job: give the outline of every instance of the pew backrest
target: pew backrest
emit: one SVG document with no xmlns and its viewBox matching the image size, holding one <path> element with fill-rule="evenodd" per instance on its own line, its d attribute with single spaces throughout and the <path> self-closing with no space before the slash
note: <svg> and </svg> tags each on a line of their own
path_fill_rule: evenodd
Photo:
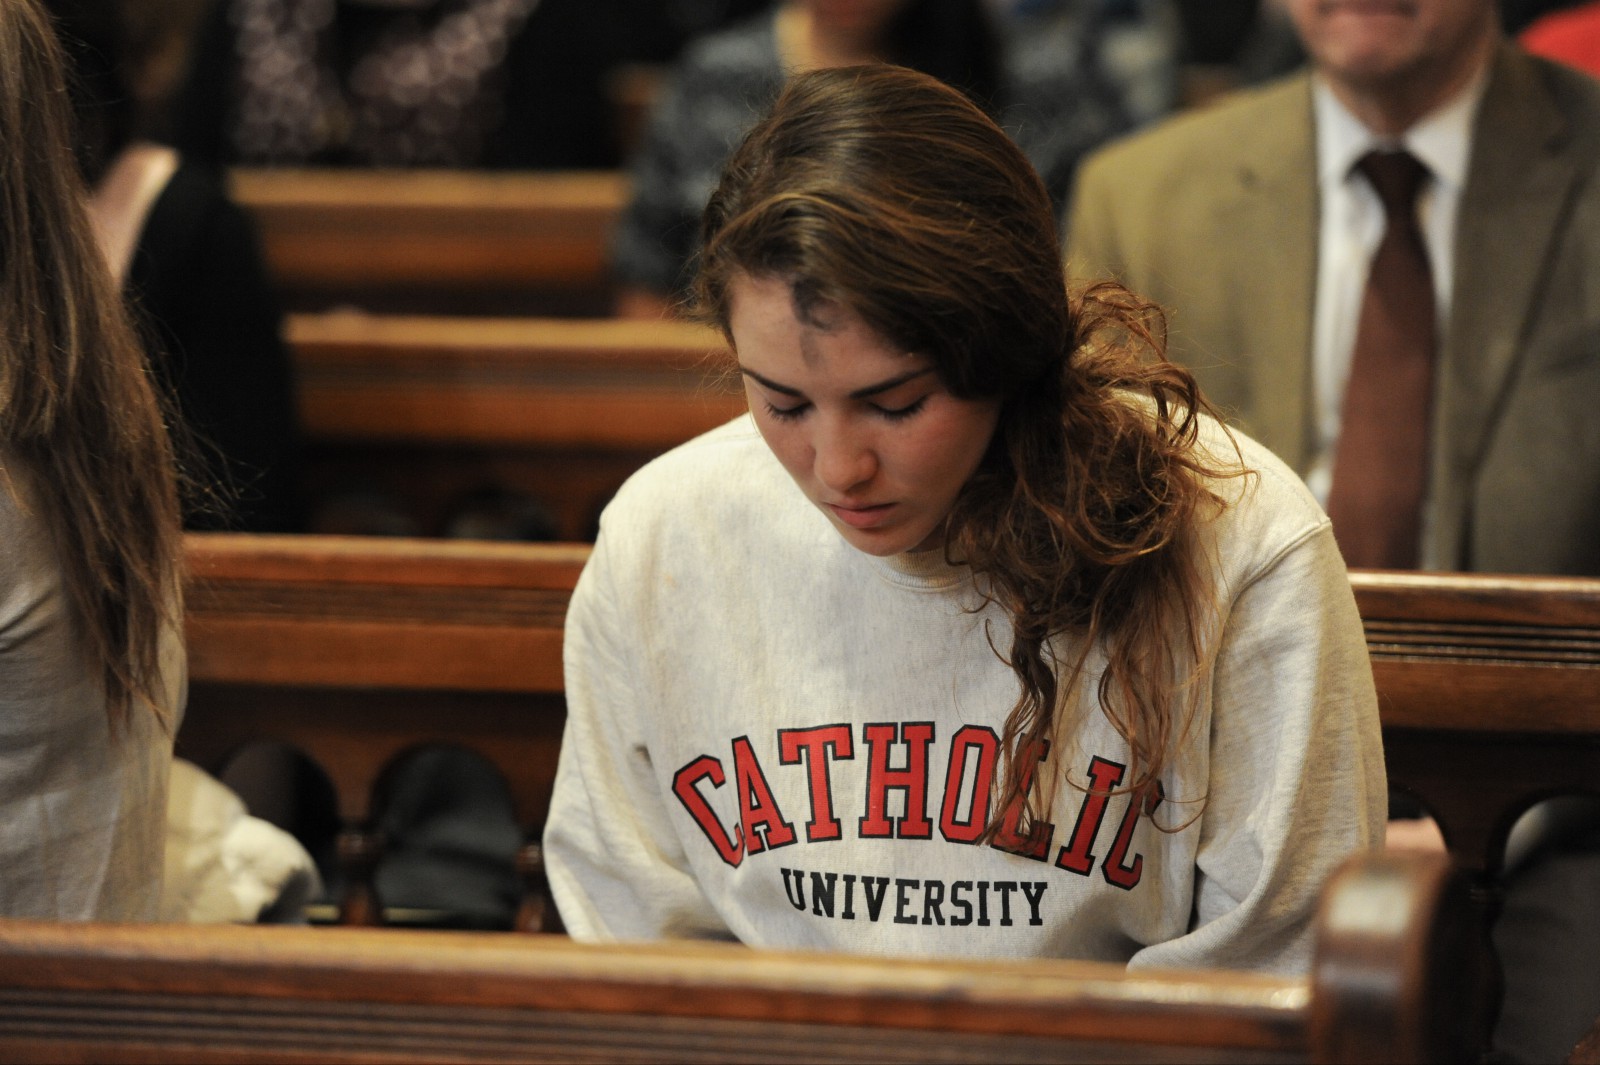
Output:
<svg viewBox="0 0 1600 1065">
<path fill-rule="evenodd" d="M 1350 576 L 1367 635 L 1379 697 L 1391 783 L 1417 796 L 1439 822 L 1450 852 L 1487 886 L 1500 871 L 1507 837 L 1518 816 L 1541 799 L 1566 794 L 1600 794 L 1600 579 L 1355 571 Z"/>
<path fill-rule="evenodd" d="M 615 172 L 509 172 L 238 168 L 231 172 L 231 192 L 258 224 L 269 269 L 292 310 L 319 310 L 347 304 L 374 310 L 426 309 L 436 313 L 609 314 L 612 297 L 607 248 L 610 232 L 628 196 L 627 178 Z"/>
<path fill-rule="evenodd" d="M 442 743 L 466 746 L 490 760 L 506 776 L 523 826 L 542 825 L 565 715 L 561 691 L 561 640 L 566 604 L 589 549 L 582 545 L 536 545 L 318 537 L 191 534 L 186 538 L 190 580 L 186 608 L 191 693 L 177 753 L 212 769 L 247 742 L 290 742 L 317 761 L 330 775 L 345 823 L 357 828 L 369 821 L 374 786 L 395 757 L 421 746 Z"/>
<path fill-rule="evenodd" d="M 370 789 L 394 756 L 425 742 L 454 742 L 479 750 L 506 774 L 526 827 L 543 824 L 565 710 L 561 695 L 561 639 L 566 603 L 590 549 L 584 544 L 530 544 L 202 534 L 188 537 L 192 581 L 187 612 L 193 694 L 179 750 L 206 766 L 249 739 L 278 738 L 298 744 L 330 771 L 347 821 L 358 826 L 370 816 Z M 1485 886 L 1493 883 L 1510 826 L 1529 805 L 1553 794 L 1600 791 L 1600 579 L 1356 572 L 1351 576 L 1374 664 L 1391 782 L 1417 795 L 1439 821 L 1451 854 Z"/>
<path fill-rule="evenodd" d="M 296 365 L 300 415 L 308 446 L 306 486 L 313 498 L 327 498 L 351 482 L 372 485 L 401 501 L 429 532 L 458 501 L 486 483 L 539 498 L 551 509 L 562 539 L 579 540 L 590 534 L 599 509 L 626 477 L 654 456 L 740 414 L 746 408 L 740 387 L 727 375 L 726 343 L 713 331 L 683 323 L 585 319 L 484 319 L 331 313 L 291 316 L 287 330 Z"/>
<path fill-rule="evenodd" d="M 1143 970 L 1092 962 L 898 960 L 753 951 L 726 943 L 584 946 L 559 937 L 389 930 L 77 925 L 0 921 L 0 1056 L 11 1061 L 312 1061 L 561 1060 L 702 1061 L 765 1060 L 782 1055 L 818 1061 L 1462 1061 L 1473 1049 L 1431 1021 L 1440 996 L 1462 990 L 1453 977 L 1474 965 L 1440 929 L 1462 887 L 1440 857 L 1360 855 L 1330 883 L 1319 918 L 1317 958 L 1309 977 Z M 1391 907 L 1374 913 L 1373 895 Z"/>
<path fill-rule="evenodd" d="M 286 324 L 301 392 L 300 409 L 306 433 L 318 441 L 578 448 L 626 452 L 665 450 L 731 418 L 745 408 L 741 391 L 726 376 L 725 342 L 712 330 L 684 323 L 594 319 L 420 317 L 335 313 L 292 316 Z"/>
</svg>

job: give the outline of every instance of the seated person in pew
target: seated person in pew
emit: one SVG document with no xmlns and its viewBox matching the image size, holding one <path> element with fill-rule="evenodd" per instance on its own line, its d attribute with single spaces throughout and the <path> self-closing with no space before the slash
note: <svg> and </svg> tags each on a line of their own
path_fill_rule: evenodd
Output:
<svg viewBox="0 0 1600 1065">
<path fill-rule="evenodd" d="M 179 571 L 182 548 L 173 454 L 144 355 L 95 241 L 69 140 L 70 115 L 60 50 L 47 17 L 34 0 L 0 3 L 0 358 L 0 916 L 72 920 L 149 920 L 158 916 L 168 777 L 185 691 Z"/>
<path fill-rule="evenodd" d="M 1034 16 L 1015 15 L 998 24 L 982 0 L 865 0 L 853 3 L 791 0 L 691 45 L 668 78 L 631 165 L 633 196 L 617 227 L 611 254 L 620 289 L 616 311 L 626 317 L 659 317 L 669 312 L 684 292 L 695 248 L 698 214 L 729 153 L 795 70 L 879 60 L 915 67 L 961 88 L 999 117 L 1043 175 L 1059 210 L 1080 155 L 1110 136 L 1167 110 L 1174 94 L 1172 57 L 1161 36 L 1137 20 L 1119 22 L 1104 12 L 1099 1 L 1052 4 Z M 1111 56 L 1151 55 L 1149 62 L 1118 65 Z M 1133 48 L 1116 47 L 1129 37 L 1151 37 Z"/>
<path fill-rule="evenodd" d="M 1595 75 L 1600 75 L 1600 2 L 1589 0 L 1569 8 L 1546 14 L 1531 24 L 1518 35 L 1519 43 L 1530 51 Z"/>
<path fill-rule="evenodd" d="M 620 160 L 605 79 L 618 46 L 609 36 L 620 15 L 618 0 L 218 0 L 196 33 L 189 70 L 171 108 L 171 142 L 188 154 L 214 163 L 267 166 L 471 167 L 537 169 L 613 168 Z"/>
<path fill-rule="evenodd" d="M 1422 0 L 1392 5 L 1290 0 L 1286 7 L 1311 59 L 1308 70 L 1103 149 L 1083 165 L 1068 228 L 1068 270 L 1088 277 L 1113 276 L 1173 309 L 1172 358 L 1193 370 L 1217 404 L 1304 476 L 1332 515 L 1346 561 L 1352 567 L 1600 575 L 1600 438 L 1592 402 L 1600 390 L 1600 308 L 1594 267 L 1600 243 L 1600 87 L 1593 79 L 1530 55 L 1504 36 L 1494 0 Z M 1512 1061 L 1561 1058 L 1600 1012 L 1600 904 L 1600 857 L 1574 819 L 1537 809 L 1523 824 L 1545 836 L 1522 868 L 1507 862 L 1506 901 L 1494 935 L 1506 970 L 1506 996 L 1497 1044 Z M 1439 835 L 1424 821 L 1395 833 L 1413 836 Z"/>
<path fill-rule="evenodd" d="M 298 531 L 305 526 L 298 497 L 299 433 L 290 356 L 282 336 L 283 318 L 251 219 L 228 196 L 218 173 L 139 136 L 126 27 L 120 0 L 47 0 L 69 64 L 69 89 L 79 122 L 73 148 L 91 193 L 90 211 L 99 241 L 154 351 L 157 369 L 176 400 L 196 445 L 184 460 L 204 469 L 190 478 L 190 487 L 206 486 L 186 503 L 185 523 L 188 528 L 270 532 Z"/>
<path fill-rule="evenodd" d="M 569 717 L 543 846 L 554 899 L 571 934 L 590 941 L 713 936 L 760 946 L 910 955 L 1073 957 L 1152 965 L 1303 971 L 1316 895 L 1342 858 L 1381 841 L 1386 786 L 1373 682 L 1360 620 L 1327 519 L 1296 476 L 1255 442 L 1220 428 L 1187 372 L 1161 359 L 1159 312 L 1118 286 L 1065 287 L 1048 191 L 1021 151 L 979 107 L 935 79 L 901 68 L 871 65 L 798 74 L 732 158 L 705 211 L 696 307 L 729 338 L 752 412 L 652 462 L 617 493 L 569 607 L 564 658 Z"/>
</svg>

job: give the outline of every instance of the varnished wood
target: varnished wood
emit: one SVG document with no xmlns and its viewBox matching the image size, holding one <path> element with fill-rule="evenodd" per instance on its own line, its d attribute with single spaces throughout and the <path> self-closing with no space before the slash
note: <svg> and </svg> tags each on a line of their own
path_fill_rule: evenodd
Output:
<svg viewBox="0 0 1600 1065">
<path fill-rule="evenodd" d="M 476 488 L 491 486 L 532 495 L 554 511 L 560 537 L 574 541 L 590 536 L 600 507 L 623 481 L 649 459 L 735 416 L 746 409 L 740 388 L 729 376 L 725 344 L 715 332 L 683 323 L 592 320 L 408 317 L 337 313 L 292 316 L 287 329 L 296 363 L 300 413 L 308 445 L 306 486 L 313 499 L 324 499 L 361 483 L 401 500 L 425 533 L 440 533 L 450 512 Z"/>
<path fill-rule="evenodd" d="M 5 1060 L 200 1061 L 634 1060 L 641 1061 L 818 1060 L 951 1061 L 1116 1061 L 1417 1060 L 1411 1027 L 1434 1003 L 1436 966 L 1414 981 L 1418 944 L 1429 942 L 1435 911 L 1423 906 L 1390 925 L 1383 978 L 1403 972 L 1396 1043 L 1375 1056 L 1335 1057 L 1335 1050 L 1359 1043 L 1323 1043 L 1318 1010 L 1363 1021 L 1328 1000 L 1349 988 L 1320 978 L 1346 946 L 1340 935 L 1320 930 L 1313 978 L 1214 972 L 1145 971 L 1087 962 L 898 960 L 753 951 L 727 944 L 689 943 L 600 947 L 580 945 L 559 937 L 350 929 L 81 926 L 13 922 L 0 924 L 0 1051 Z M 1375 861 L 1386 878 L 1425 885 L 1401 892 L 1432 899 L 1449 886 L 1437 859 L 1363 857 L 1333 885 L 1333 892 L 1360 891 Z"/>
<path fill-rule="evenodd" d="M 190 536 L 188 558 L 191 579 L 187 610 L 191 678 L 198 683 L 319 686 L 341 688 L 560 693 L 560 635 L 568 597 L 588 551 L 582 545 L 531 545 L 325 537 L 218 535 Z"/>
<path fill-rule="evenodd" d="M 295 356 L 302 417 L 307 434 L 317 441 L 426 442 L 468 445 L 583 448 L 617 451 L 665 450 L 734 416 L 745 408 L 741 392 L 726 379 L 726 345 L 716 333 L 687 323 L 586 319 L 490 319 L 381 316 L 347 313 L 293 316 L 287 332 Z"/>
<path fill-rule="evenodd" d="M 1488 888 L 1501 867 L 1507 834 L 1518 816 L 1538 800 L 1555 795 L 1600 791 L 1600 579 L 1365 572 L 1350 575 L 1366 630 L 1378 690 L 1390 780 L 1419 797 L 1438 820 L 1450 850 Z"/>
<path fill-rule="evenodd" d="M 1385 723 L 1394 727 L 1481 732 L 1593 734 L 1600 723 L 1600 581 L 1577 578 L 1359 572 L 1351 574 L 1382 696 Z M 1442 683 L 1483 713 L 1461 714 L 1438 695 Z M 1539 679 L 1529 683 L 1530 669 Z"/>
<path fill-rule="evenodd" d="M 511 782 L 522 824 L 533 828 L 544 821 L 565 711 L 560 698 L 560 637 L 565 604 L 590 549 L 585 545 L 518 545 L 324 538 L 191 536 L 190 631 L 194 695 L 179 747 L 202 763 L 249 737 L 289 739 L 330 769 L 347 823 L 365 823 L 376 779 L 398 754 L 426 741 L 458 743 L 486 754 Z M 1600 778 L 1596 696 L 1600 694 L 1600 581 L 1358 573 L 1351 576 L 1373 654 L 1391 779 L 1418 794 L 1439 819 L 1457 866 L 1473 889 L 1476 909 L 1462 917 L 1459 901 L 1450 903 L 1449 932 L 1413 946 L 1479 958 L 1506 829 L 1528 802 L 1561 789 L 1594 789 Z M 1455 1000 L 1480 1002 L 1470 1014 L 1448 1013 L 1416 1037 L 1435 1047 L 1479 1039 L 1493 1006 L 1481 1003 L 1484 970 L 1457 966 Z M 1344 1059 L 1371 1052 L 1338 1042 L 1400 1022 L 1374 1018 L 1355 995 L 1359 1023 L 1334 1014 L 1323 1037 Z M 1388 946 L 1373 954 L 1369 939 L 1340 977 L 1354 991 L 1374 986 L 1359 966 L 1386 963 Z M 1442 873 L 1405 905 L 1445 911 Z M 538 924 L 543 900 L 535 895 L 524 908 L 527 922 Z M 1395 912 L 1393 899 L 1375 912 Z"/>
<path fill-rule="evenodd" d="M 1318 950 L 1311 979 L 1319 991 L 1311 1007 L 1311 1041 L 1322 1061 L 1475 1061 L 1487 1043 L 1495 996 L 1493 969 L 1479 914 L 1470 902 L 1465 871 L 1446 860 L 1420 861 L 1415 853 L 1387 852 L 1342 868 L 1322 894 L 1316 921 L 1321 943 L 1338 945 Z"/>
<path fill-rule="evenodd" d="M 385 769 L 407 751 L 424 745 L 452 744 L 480 753 L 499 769 L 511 789 L 520 823 L 532 830 L 544 822 L 565 713 L 561 690 L 561 635 L 567 600 L 590 550 L 584 545 L 474 543 L 356 538 L 191 534 L 186 541 L 190 578 L 186 603 L 191 693 L 177 752 L 211 769 L 248 742 L 283 741 L 300 748 L 328 772 L 343 816 L 353 828 L 368 823 L 374 790 Z"/>
<path fill-rule="evenodd" d="M 368 813 L 369 790 L 392 758 L 420 743 L 457 742 L 485 754 L 508 776 L 524 825 L 542 824 L 564 719 L 559 654 L 566 602 L 590 549 L 584 545 L 529 545 L 302 537 L 190 536 L 189 638 L 194 695 L 179 750 L 208 765 L 249 739 L 281 738 L 301 746 L 333 774 L 346 817 L 358 821 Z M 1352 578 L 1373 655 L 1391 781 L 1417 794 L 1437 817 L 1453 855 L 1491 892 L 1510 825 L 1529 804 L 1547 795 L 1600 788 L 1600 581 L 1354 572 Z"/>
<path fill-rule="evenodd" d="M 612 172 L 529 173 L 442 171 L 235 169 L 230 176 L 234 197 L 254 216 L 261 234 L 268 265 L 291 308 L 317 310 L 348 304 L 375 310 L 426 310 L 438 313 L 475 308 L 477 312 L 607 314 L 611 298 L 607 248 L 612 227 L 628 196 L 626 177 Z"/>
<path fill-rule="evenodd" d="M 1355 572 L 1351 576 L 1367 635 L 1383 720 L 1386 759 L 1391 783 L 1417 797 L 1437 821 L 1453 860 L 1469 875 L 1477 927 L 1486 929 L 1498 914 L 1507 841 L 1517 818 L 1540 800 L 1561 795 L 1600 793 L 1600 580 L 1486 575 Z M 1474 1034 L 1485 1033 L 1497 1010 L 1492 1003 L 1477 1011 L 1465 1011 L 1449 1023 L 1477 1025 Z"/>
</svg>

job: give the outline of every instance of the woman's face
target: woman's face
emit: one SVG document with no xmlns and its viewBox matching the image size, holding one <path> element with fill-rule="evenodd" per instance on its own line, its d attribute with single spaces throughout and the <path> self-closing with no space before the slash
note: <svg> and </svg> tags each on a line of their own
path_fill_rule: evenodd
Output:
<svg viewBox="0 0 1600 1065">
<path fill-rule="evenodd" d="M 789 286 L 781 280 L 738 275 L 730 286 L 730 329 L 752 415 L 766 442 L 807 497 L 827 516 L 849 544 L 866 553 L 880 557 L 940 546 L 941 527 L 959 492 L 978 465 L 996 428 L 1000 401 L 959 399 L 948 391 L 926 357 L 897 351 L 846 308 L 824 308 L 817 326 L 796 318 Z"/>
</svg>

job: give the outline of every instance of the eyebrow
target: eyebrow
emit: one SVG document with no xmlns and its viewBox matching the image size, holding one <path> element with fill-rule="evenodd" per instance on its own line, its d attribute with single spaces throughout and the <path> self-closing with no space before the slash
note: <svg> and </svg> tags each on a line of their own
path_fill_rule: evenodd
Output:
<svg viewBox="0 0 1600 1065">
<path fill-rule="evenodd" d="M 881 382 L 852 391 L 847 398 L 854 399 L 864 399 L 886 392 L 917 378 L 934 372 L 934 367 L 928 366 L 919 369 L 915 369 Z M 744 375 L 750 377 L 769 390 L 785 395 L 797 398 L 805 398 L 800 390 L 777 383 L 752 370 L 741 366 L 739 371 Z"/>
</svg>

